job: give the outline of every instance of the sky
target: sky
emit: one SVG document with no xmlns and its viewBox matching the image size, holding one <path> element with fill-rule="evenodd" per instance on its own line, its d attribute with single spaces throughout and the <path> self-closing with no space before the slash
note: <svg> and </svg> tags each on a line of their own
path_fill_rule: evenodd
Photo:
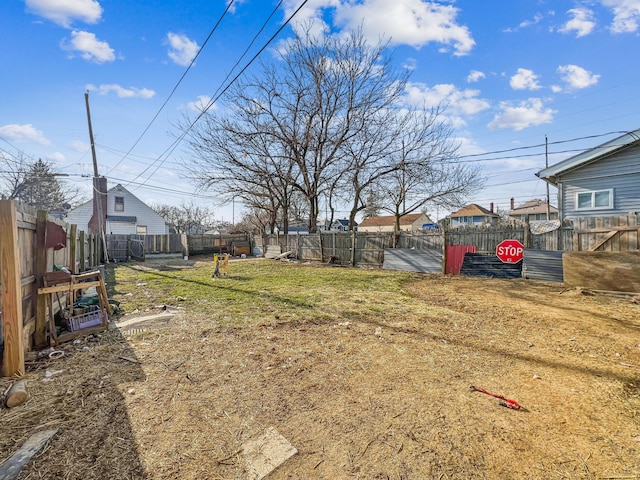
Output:
<svg viewBox="0 0 640 480">
<path fill-rule="evenodd" d="M 479 166 L 486 180 L 483 190 L 469 198 L 469 203 L 508 211 L 512 197 L 516 205 L 546 196 L 546 185 L 534 175 L 545 167 L 640 127 L 640 62 L 640 0 L 455 0 L 309 0 L 269 44 L 270 39 L 303 2 L 299 0 L 192 0 L 185 2 L 158 0 L 11 0 L 0 4 L 0 154 L 11 159 L 22 153 L 29 158 L 47 160 L 70 183 L 90 195 L 93 169 L 84 94 L 88 92 L 99 174 L 107 177 L 110 187 L 120 183 L 147 204 L 175 204 L 193 201 L 213 209 L 218 220 L 239 221 L 243 205 L 224 204 L 211 193 L 199 191 L 188 177 L 189 152 L 176 139 L 181 133 L 176 126 L 188 115 L 193 118 L 199 106 L 209 103 L 264 45 L 260 58 L 266 59 L 309 20 L 340 34 L 360 27 L 372 42 L 388 38 L 397 68 L 412 71 L 405 95 L 406 105 L 446 105 L 443 118 L 451 124 L 462 161 Z M 444 217 L 449 211 L 429 211 L 434 218 Z M 557 206 L 557 191 L 551 187 L 551 203 Z M 254 73 L 256 62 L 247 66 L 247 72 Z M 256 36 L 247 56 L 240 57 Z M 257 33 L 275 10 L 261 34 Z"/>
</svg>

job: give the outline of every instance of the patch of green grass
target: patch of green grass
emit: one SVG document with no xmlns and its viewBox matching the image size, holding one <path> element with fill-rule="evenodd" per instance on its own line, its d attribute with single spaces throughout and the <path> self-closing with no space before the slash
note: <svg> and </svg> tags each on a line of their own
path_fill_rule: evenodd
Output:
<svg viewBox="0 0 640 480">
<path fill-rule="evenodd" d="M 330 268 L 264 260 L 231 262 L 228 277 L 212 278 L 212 264 L 198 263 L 190 267 L 166 265 L 155 268 L 140 263 L 120 264 L 114 269 L 115 283 L 115 299 L 121 302 L 123 311 L 143 310 L 152 305 L 184 305 L 189 313 L 214 316 L 218 320 L 234 324 L 278 320 L 310 319 L 320 321 L 330 318 L 349 318 L 383 315 L 406 304 L 408 296 L 404 294 L 402 284 L 415 277 L 411 273 L 342 268 Z"/>
</svg>

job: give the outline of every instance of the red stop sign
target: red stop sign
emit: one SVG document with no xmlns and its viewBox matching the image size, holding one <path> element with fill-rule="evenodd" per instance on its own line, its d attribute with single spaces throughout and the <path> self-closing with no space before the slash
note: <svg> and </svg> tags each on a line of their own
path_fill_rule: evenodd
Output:
<svg viewBox="0 0 640 480">
<path fill-rule="evenodd" d="M 496 255 L 502 262 L 507 263 L 516 263 L 520 262 L 523 258 L 524 247 L 522 243 L 517 240 L 513 239 L 507 239 L 498 244 L 496 248 Z"/>
</svg>

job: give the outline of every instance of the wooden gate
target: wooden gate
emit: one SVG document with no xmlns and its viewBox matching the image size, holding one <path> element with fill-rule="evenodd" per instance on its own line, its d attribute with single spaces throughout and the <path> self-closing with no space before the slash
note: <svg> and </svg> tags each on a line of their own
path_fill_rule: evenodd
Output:
<svg viewBox="0 0 640 480">
<path fill-rule="evenodd" d="M 640 229 L 637 216 L 636 214 L 606 217 L 582 217 L 574 219 L 573 252 L 584 251 L 612 251 L 619 252 L 636 251 L 640 250 Z"/>
</svg>

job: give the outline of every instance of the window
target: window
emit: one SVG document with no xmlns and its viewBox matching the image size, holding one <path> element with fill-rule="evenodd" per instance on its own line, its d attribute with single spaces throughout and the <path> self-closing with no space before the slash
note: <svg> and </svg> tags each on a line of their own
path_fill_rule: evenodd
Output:
<svg viewBox="0 0 640 480">
<path fill-rule="evenodd" d="M 141 235 L 146 235 L 147 233 L 147 226 L 143 225 L 137 225 L 136 230 L 136 234 Z"/>
<path fill-rule="evenodd" d="M 120 197 L 116 196 L 115 199 L 114 211 L 119 212 L 123 212 L 124 210 L 124 197 Z"/>
<path fill-rule="evenodd" d="M 608 209 L 613 208 L 613 189 L 583 192 L 576 193 L 576 210 L 599 209 Z"/>
</svg>

